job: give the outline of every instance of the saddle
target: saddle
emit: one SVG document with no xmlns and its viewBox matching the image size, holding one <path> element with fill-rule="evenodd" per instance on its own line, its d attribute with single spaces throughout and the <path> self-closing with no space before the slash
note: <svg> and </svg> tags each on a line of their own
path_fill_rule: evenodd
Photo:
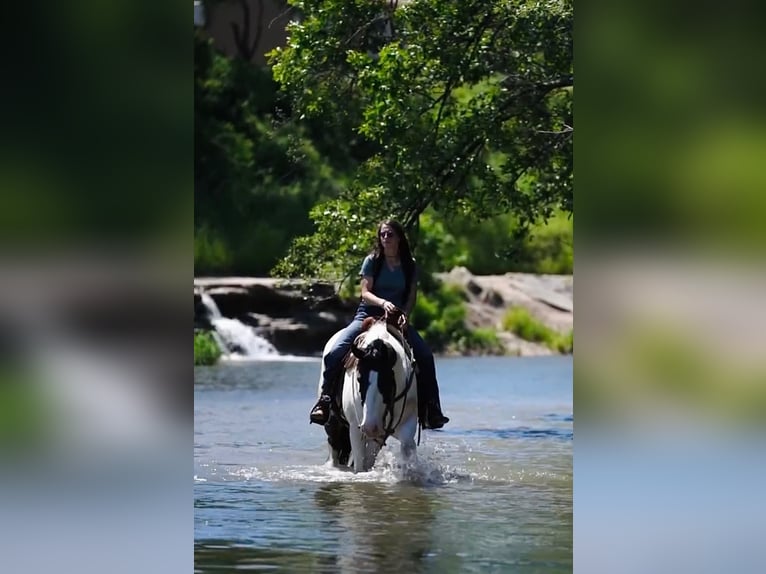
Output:
<svg viewBox="0 0 766 574">
<path fill-rule="evenodd" d="M 362 327 L 362 332 L 358 335 L 354 341 L 354 345 L 359 345 L 365 333 L 375 322 L 386 321 L 388 333 L 401 343 L 408 359 L 413 362 L 413 351 L 406 337 L 406 333 L 399 327 L 399 318 L 403 313 L 399 311 L 393 314 L 387 314 L 380 318 L 368 317 L 363 320 Z M 357 359 L 350 350 L 343 359 L 343 365 L 346 370 L 354 367 L 357 363 Z"/>
</svg>

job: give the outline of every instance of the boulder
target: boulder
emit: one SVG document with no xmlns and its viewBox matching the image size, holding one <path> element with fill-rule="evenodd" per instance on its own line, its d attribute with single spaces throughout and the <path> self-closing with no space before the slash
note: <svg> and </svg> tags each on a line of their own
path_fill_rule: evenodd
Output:
<svg viewBox="0 0 766 574">
<path fill-rule="evenodd" d="M 202 292 L 211 297 L 222 316 L 236 319 L 254 328 L 256 333 L 270 341 L 280 353 L 313 356 L 319 356 L 328 338 L 351 321 L 358 303 L 358 299 L 344 300 L 337 296 L 334 285 L 326 282 L 307 283 L 296 280 L 283 280 L 268 278 L 233 277 L 229 278 L 194 278 L 194 328 L 210 328 L 210 312 L 202 300 Z M 513 334 L 502 331 L 502 319 L 512 306 L 523 306 L 538 320 L 558 332 L 565 333 L 573 328 L 573 276 L 508 273 L 503 275 L 475 276 L 463 267 L 457 267 L 448 273 L 437 274 L 438 279 L 463 289 L 467 310 L 466 323 L 469 328 L 489 328 L 497 331 L 509 354 L 526 355 L 552 354 L 545 346 L 521 340 Z"/>
<path fill-rule="evenodd" d="M 202 302 L 202 292 L 209 296 L 223 317 L 235 319 L 254 328 L 256 334 L 268 340 L 280 353 L 311 356 L 320 354 L 328 338 L 338 330 L 346 326 L 352 318 L 357 305 L 356 301 L 345 301 L 336 295 L 334 287 L 331 283 L 307 283 L 266 278 L 194 278 L 194 328 L 210 328 L 211 310 Z"/>
</svg>

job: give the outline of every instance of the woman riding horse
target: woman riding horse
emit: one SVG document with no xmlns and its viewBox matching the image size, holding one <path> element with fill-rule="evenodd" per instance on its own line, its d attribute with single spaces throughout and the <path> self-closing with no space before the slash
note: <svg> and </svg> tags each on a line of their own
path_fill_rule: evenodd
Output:
<svg viewBox="0 0 766 574">
<path fill-rule="evenodd" d="M 323 425 L 327 423 L 329 418 L 334 387 L 343 369 L 342 363 L 354 340 L 362 331 L 362 323 L 366 317 L 379 317 L 385 314 L 402 313 L 399 324 L 412 348 L 418 368 L 417 383 L 421 403 L 420 416 L 424 429 L 439 429 L 450 420 L 442 414 L 433 353 L 414 328 L 407 323 L 407 316 L 414 307 L 417 293 L 417 271 L 403 227 L 395 220 L 386 220 L 378 226 L 377 241 L 373 251 L 364 259 L 361 269 L 361 301 L 353 320 L 341 333 L 332 349 L 325 355 L 321 396 L 310 413 L 310 422 Z"/>
</svg>

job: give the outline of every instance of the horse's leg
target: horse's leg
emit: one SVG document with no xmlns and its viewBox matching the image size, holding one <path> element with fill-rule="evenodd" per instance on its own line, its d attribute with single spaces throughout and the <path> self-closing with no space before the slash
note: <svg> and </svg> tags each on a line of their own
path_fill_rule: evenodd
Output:
<svg viewBox="0 0 766 574">
<path fill-rule="evenodd" d="M 410 462 L 416 460 L 416 446 L 415 437 L 418 421 L 416 413 L 400 424 L 397 434 L 401 445 L 401 454 L 405 461 Z"/>
<path fill-rule="evenodd" d="M 364 438 L 358 427 L 353 425 L 349 428 L 351 447 L 351 457 L 353 457 L 353 468 L 354 472 L 363 472 L 369 469 L 365 467 L 366 459 L 366 447 Z"/>
<path fill-rule="evenodd" d="M 338 417 L 333 415 L 324 427 L 326 433 L 330 457 L 334 466 L 338 466 L 341 462 L 341 453 L 343 442 L 343 436 L 346 429 Z"/>
<path fill-rule="evenodd" d="M 328 444 L 330 455 L 331 460 L 334 467 L 338 467 L 339 465 L 339 451 L 333 448 L 332 447 L 332 446 Z"/>
<path fill-rule="evenodd" d="M 381 447 L 379 443 L 373 440 L 364 440 L 365 446 L 364 455 L 364 464 L 365 470 L 370 470 L 374 466 L 376 459 Z"/>
</svg>

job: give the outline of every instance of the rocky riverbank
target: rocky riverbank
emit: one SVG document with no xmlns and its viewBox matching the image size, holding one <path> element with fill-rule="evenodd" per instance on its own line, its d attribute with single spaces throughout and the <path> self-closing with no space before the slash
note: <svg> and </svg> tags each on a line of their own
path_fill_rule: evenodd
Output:
<svg viewBox="0 0 766 574">
<path fill-rule="evenodd" d="M 232 318 L 252 327 L 255 333 L 271 342 L 280 353 L 319 356 L 327 339 L 351 320 L 357 305 L 357 301 L 344 301 L 336 295 L 331 284 L 318 282 L 309 284 L 297 281 L 266 278 L 229 277 L 225 278 L 194 278 L 194 317 L 195 329 L 207 329 L 211 327 L 210 310 L 203 300 L 203 293 L 212 299 L 223 317 Z M 573 277 L 569 276 L 510 273 L 502 275 L 475 276 L 462 267 L 440 275 L 442 281 L 459 286 L 465 294 L 468 326 L 495 329 L 508 354 L 527 355 L 539 355 L 552 353 L 547 347 L 529 342 L 501 329 L 502 318 L 511 307 L 522 306 L 536 319 L 553 330 L 565 334 L 573 327 Z"/>
<path fill-rule="evenodd" d="M 459 286 L 465 295 L 467 311 L 466 323 L 471 328 L 487 328 L 494 329 L 508 354 L 525 356 L 553 354 L 547 346 L 526 341 L 512 333 L 502 329 L 502 319 L 511 308 L 519 306 L 525 308 L 533 318 L 552 330 L 562 334 L 570 332 L 573 328 L 573 277 L 569 275 L 541 275 L 518 273 L 508 273 L 501 275 L 474 276 L 464 268 L 458 267 L 447 273 L 438 275 L 444 282 Z"/>
</svg>

